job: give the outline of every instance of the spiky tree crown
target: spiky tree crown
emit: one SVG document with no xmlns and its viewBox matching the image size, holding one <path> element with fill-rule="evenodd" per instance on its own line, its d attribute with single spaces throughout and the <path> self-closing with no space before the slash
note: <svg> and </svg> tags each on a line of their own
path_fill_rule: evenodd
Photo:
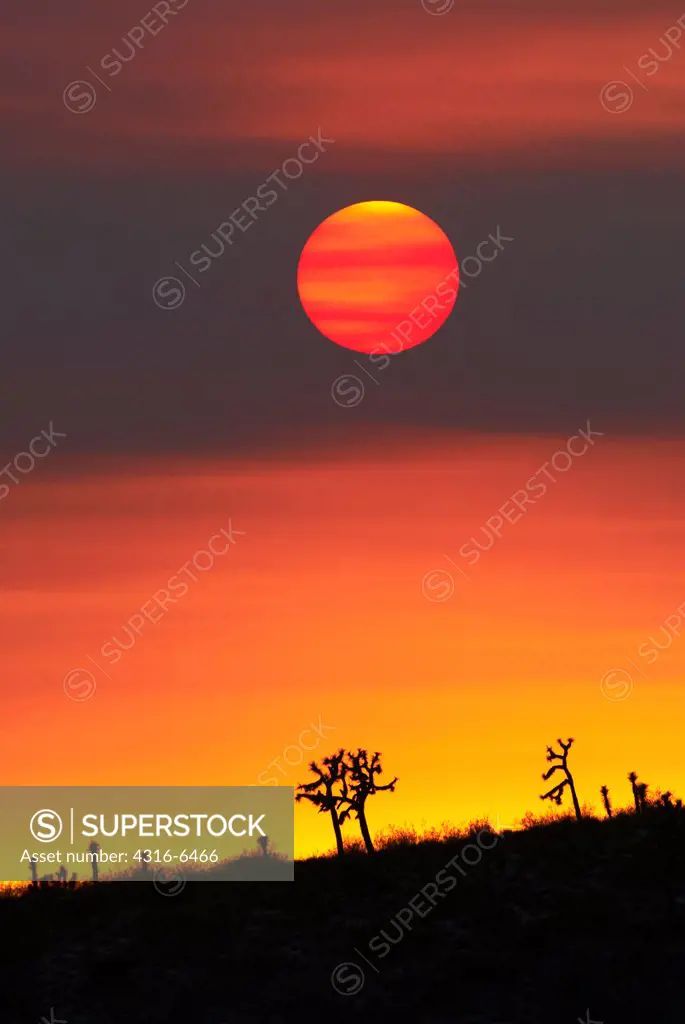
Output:
<svg viewBox="0 0 685 1024">
<path fill-rule="evenodd" d="M 329 813 L 336 810 L 341 804 L 347 800 L 348 794 L 346 779 L 348 769 L 344 759 L 345 753 L 342 748 L 334 754 L 323 759 L 320 766 L 316 761 L 309 762 L 309 769 L 316 778 L 311 782 L 298 785 L 298 792 L 295 798 L 297 802 L 305 799 L 317 806 L 320 813 Z"/>
<path fill-rule="evenodd" d="M 546 747 L 547 751 L 546 760 L 549 762 L 556 762 L 546 772 L 542 774 L 542 779 L 546 781 L 557 771 L 561 771 L 567 774 L 567 768 L 566 764 L 569 750 L 575 740 L 571 737 L 565 742 L 558 737 L 557 742 L 563 753 L 557 753 L 551 745 Z M 564 790 L 569 784 L 569 780 L 567 776 L 560 783 L 553 787 L 546 793 L 540 796 L 540 799 L 544 800 L 548 799 L 560 806 L 562 801 L 562 797 Z"/>
<path fill-rule="evenodd" d="M 340 818 L 341 822 L 347 819 L 353 811 L 358 819 L 367 797 L 381 791 L 394 791 L 398 778 L 396 777 L 387 784 L 380 784 L 376 778 L 383 772 L 380 752 L 374 752 L 370 758 L 367 750 L 360 748 L 355 752 L 348 752 L 346 766 L 350 795 L 346 801 L 348 805 L 342 812 Z"/>
</svg>

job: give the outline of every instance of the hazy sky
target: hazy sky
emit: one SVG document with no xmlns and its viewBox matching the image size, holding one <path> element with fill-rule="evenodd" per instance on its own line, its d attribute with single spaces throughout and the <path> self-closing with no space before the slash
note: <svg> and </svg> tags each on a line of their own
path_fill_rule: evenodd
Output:
<svg viewBox="0 0 685 1024">
<path fill-rule="evenodd" d="M 680 326 L 683 230 L 681 116 L 685 57 L 663 37 L 679 16 L 667 7 L 634 3 L 570 4 L 458 4 L 442 16 L 429 15 L 418 0 L 346 4 L 340 10 L 309 2 L 249 5 L 190 0 L 172 16 L 147 18 L 155 34 L 135 30 L 151 9 L 130 0 L 104 10 L 71 0 L 50 13 L 29 0 L 10 0 L 12 15 L 2 41 L 3 114 L 10 144 L 3 166 L 2 213 L 4 250 L 2 446 L 11 453 L 51 417 L 70 433 L 70 450 L 239 449 L 252 439 L 278 444 L 295 428 L 349 430 L 354 423 L 402 423 L 504 430 L 570 430 L 579 416 L 597 414 L 622 429 L 681 429 L 684 360 Z M 294 287 L 298 256 L 310 232 L 335 209 L 365 199 L 392 199 L 416 206 L 439 222 L 469 273 L 451 319 L 429 344 L 403 354 L 373 382 L 352 365 L 349 354 L 321 337 L 304 316 Z M 193 285 L 175 267 L 205 243 L 218 250 L 210 235 L 318 128 L 333 144 L 276 198 Z M 180 308 L 162 311 L 151 299 L 156 280 L 177 273 L 189 289 Z M 350 372 L 365 380 L 367 396 L 354 409 L 337 406 L 331 397 L 332 382 Z M 74 114 L 63 103 L 63 90 L 81 78 L 96 89 L 95 106 Z M 490 264 L 464 263 L 497 230 L 510 239 Z M 600 89 L 621 78 L 635 93 L 627 110 L 625 87 L 615 86 L 600 103 Z M 141 50 L 121 37 L 145 35 Z"/>
</svg>

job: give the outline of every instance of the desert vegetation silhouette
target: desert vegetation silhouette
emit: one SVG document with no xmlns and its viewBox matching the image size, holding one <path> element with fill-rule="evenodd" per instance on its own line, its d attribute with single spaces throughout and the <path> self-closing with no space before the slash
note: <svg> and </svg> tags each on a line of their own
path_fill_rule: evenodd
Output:
<svg viewBox="0 0 685 1024">
<path fill-rule="evenodd" d="M 493 828 L 486 819 L 461 826 L 448 822 L 422 832 L 409 825 L 373 829 L 378 806 L 369 798 L 395 790 L 399 780 L 384 771 L 381 753 L 343 748 L 312 764 L 296 796 L 329 818 L 335 839 L 334 850 L 296 862 L 292 874 L 297 886 L 213 884 L 211 877 L 182 888 L 143 865 L 129 877 L 146 885 L 121 884 L 84 860 L 88 881 L 68 882 L 61 867 L 53 881 L 30 868 L 34 881 L 0 902 L 12 948 L 27 951 L 22 963 L 14 954 L 5 959 L 6 991 L 19 991 L 16 1013 L 7 1022 L 38 1020 L 60 985 L 60 998 L 88 1009 L 83 1019 L 150 1024 L 150 1014 L 130 1008 L 129 988 L 120 983 L 120 970 L 151 980 L 147 993 L 170 991 L 163 1008 L 167 1020 L 177 1020 L 182 1006 L 188 1020 L 224 1020 L 227 976 L 250 1020 L 280 1021 L 301 1016 L 302 994 L 319 977 L 317 1015 L 332 1023 L 349 1019 L 350 972 L 369 958 L 360 1020 L 428 1020 L 459 1020 L 467 1024 L 586 1020 L 671 1022 L 680 994 L 679 967 L 685 946 L 685 812 L 670 790 L 653 788 L 621 767 L 615 786 L 594 784 L 595 809 L 585 805 L 577 780 L 582 744 L 564 738 L 547 747 L 545 813 L 523 815 L 521 827 Z M 238 866 L 241 880 L 262 881 L 264 865 L 280 855 L 264 835 Z M 112 1015 L 103 1017 L 102 983 L 111 974 Z M 97 929 L 95 952 L 84 951 L 84 936 Z M 85 957 L 87 969 L 77 973 L 61 966 Z M 36 997 L 37 1013 L 24 1013 L 26 991 Z M 264 985 L 264 970 L 275 965 L 277 985 Z M 169 971 L 170 958 L 183 963 L 183 972 Z M 540 797 L 533 770 L 529 795 Z M 255 1019 L 255 992 L 264 1003 Z M 455 979 L 459 984 L 459 1007 L 455 1009 Z M 54 972 L 36 966 L 55 964 Z"/>
<path fill-rule="evenodd" d="M 608 786 L 604 785 L 600 788 L 600 792 L 602 796 L 605 812 L 607 817 L 610 818 L 613 816 L 612 806 L 609 794 Z"/>
<path fill-rule="evenodd" d="M 305 800 L 317 807 L 319 812 L 330 816 L 334 834 L 337 856 L 343 856 L 348 848 L 363 848 L 371 856 L 377 851 L 368 823 L 366 808 L 368 798 L 380 792 L 395 790 L 398 778 L 382 783 L 379 777 L 383 771 L 380 751 L 370 754 L 364 747 L 351 752 L 341 748 L 318 762 L 313 760 L 308 767 L 315 779 L 298 785 L 295 800 L 299 802 Z M 569 754 L 575 738 L 570 737 L 565 740 L 557 738 L 558 750 L 551 745 L 546 747 L 546 759 L 551 765 L 541 778 L 547 781 L 557 774 L 562 775 L 551 788 L 539 798 L 561 807 L 564 794 L 569 793 L 575 821 L 582 823 L 592 817 L 591 811 L 583 811 L 569 763 Z M 639 782 L 636 772 L 632 771 L 627 776 L 631 786 L 635 816 L 660 810 L 682 810 L 682 800 L 673 800 L 671 791 L 657 792 L 650 800 L 648 784 Z M 342 825 L 353 816 L 358 821 L 363 847 L 357 843 L 344 841 Z M 616 814 L 625 816 L 626 810 L 615 812 L 607 784 L 599 788 L 606 819 L 614 819 Z M 390 829 L 390 834 L 382 837 L 381 846 L 401 844 L 402 829 Z M 550 818 L 539 820 L 529 812 L 520 820 L 524 828 L 549 822 Z M 455 828 L 449 823 L 443 823 L 442 832 L 446 835 L 455 835 Z M 417 839 L 416 833 L 411 829 L 405 829 L 406 835 Z"/>
<path fill-rule="evenodd" d="M 340 857 L 353 850 L 363 850 L 369 855 L 375 855 L 379 849 L 430 842 L 453 842 L 463 833 L 450 822 L 444 822 L 440 828 L 429 829 L 423 838 L 411 827 L 387 829 L 373 840 L 367 816 L 367 799 L 381 792 L 395 792 L 398 777 L 382 783 L 383 768 L 380 751 L 370 752 L 366 749 L 348 750 L 341 748 L 318 761 L 311 761 L 308 767 L 313 779 L 298 785 L 295 800 L 310 802 L 320 813 L 329 815 L 335 839 L 335 853 Z M 605 819 L 615 822 L 628 816 L 657 824 L 660 819 L 682 820 L 682 800 L 673 798 L 672 792 L 655 790 L 651 797 L 648 784 L 640 781 L 636 771 L 627 774 L 632 796 L 632 808 L 614 809 L 607 784 L 600 787 Z M 557 739 L 558 750 L 549 744 L 546 749 L 546 759 L 551 765 L 541 776 L 546 782 L 561 772 L 561 777 L 540 799 L 561 807 L 564 794 L 569 793 L 576 823 L 596 822 L 590 809 L 582 809 L 574 778 L 569 765 L 569 754 L 575 740 L 570 736 L 567 740 Z M 36 864 L 32 863 L 29 869 L 32 881 L 23 884 L 32 889 L 43 889 L 48 887 L 71 888 L 85 884 L 74 873 L 69 881 L 64 865 L 53 875 L 38 876 Z M 523 830 L 551 825 L 558 817 L 565 818 L 570 814 L 537 818 L 528 811 L 519 822 Z M 87 859 L 90 865 L 93 884 L 100 881 L 96 856 L 100 848 L 94 840 L 89 845 Z M 258 839 L 256 854 L 259 859 L 268 860 L 274 856 L 268 835 Z M 344 840 L 343 825 L 352 818 L 358 822 L 361 840 Z M 464 835 L 469 835 L 479 827 L 495 831 L 486 819 L 472 824 Z M 141 880 L 149 879 L 150 873 L 145 863 L 133 873 Z M 512 836 L 515 830 L 502 829 L 499 835 Z M 681 827 L 685 833 L 685 819 Z"/>
<path fill-rule="evenodd" d="M 540 799 L 554 801 L 557 805 L 561 805 L 563 792 L 567 786 L 570 791 L 577 821 L 582 821 L 582 814 L 575 787 L 573 777 L 568 766 L 568 756 L 570 748 L 574 741 L 572 737 L 565 742 L 560 739 L 557 740 L 562 753 L 556 753 L 551 746 L 547 746 L 547 762 L 556 762 L 542 775 L 542 779 L 546 781 L 550 779 L 553 774 L 559 771 L 564 772 L 564 779 L 546 793 L 541 795 Z"/>
<path fill-rule="evenodd" d="M 314 782 L 299 784 L 296 801 L 307 800 L 319 808 L 319 813 L 330 813 L 335 837 L 337 854 L 341 856 L 345 853 L 341 825 L 353 815 L 357 820 L 367 854 L 375 854 L 375 848 L 371 837 L 366 814 L 366 804 L 369 797 L 381 791 L 393 791 L 398 781 L 397 777 L 382 785 L 377 778 L 382 774 L 381 753 L 376 751 L 371 756 L 366 749 L 358 748 L 356 752 L 346 752 L 342 747 L 335 754 L 323 759 L 320 766 L 315 760 L 310 763 L 309 769 L 315 776 Z"/>
</svg>

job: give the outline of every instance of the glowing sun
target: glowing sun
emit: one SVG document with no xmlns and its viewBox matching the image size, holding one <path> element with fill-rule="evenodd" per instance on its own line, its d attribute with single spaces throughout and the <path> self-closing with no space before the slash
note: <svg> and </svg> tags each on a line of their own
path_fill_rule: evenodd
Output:
<svg viewBox="0 0 685 1024">
<path fill-rule="evenodd" d="M 343 347 L 365 353 L 385 352 L 394 354 L 422 343 L 435 333 L 451 313 L 459 287 L 459 274 L 456 256 L 449 239 L 433 220 L 414 208 L 397 202 L 369 201 L 348 206 L 325 219 L 309 238 L 301 254 L 297 275 L 298 292 L 306 314 L 322 334 Z"/>
</svg>

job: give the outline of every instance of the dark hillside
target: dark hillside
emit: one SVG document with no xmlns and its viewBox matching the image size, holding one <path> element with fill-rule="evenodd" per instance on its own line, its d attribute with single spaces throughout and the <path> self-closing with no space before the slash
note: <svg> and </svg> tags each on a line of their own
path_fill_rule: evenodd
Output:
<svg viewBox="0 0 685 1024">
<path fill-rule="evenodd" d="M 371 858 L 358 853 L 297 863 L 295 883 L 196 883 L 167 898 L 146 883 L 102 884 L 78 889 L 37 891 L 1 901 L 3 1024 L 32 1024 L 51 1014 L 72 1024 L 168 1023 L 223 1024 L 293 1021 L 408 1021 L 430 1024 L 574 1024 L 578 1018 L 617 1024 L 680 1022 L 683 1014 L 681 973 L 685 960 L 683 853 L 685 849 L 685 814 L 678 809 L 654 809 L 645 815 L 619 814 L 610 820 L 561 821 L 499 836 L 484 829 L 463 840 L 387 846 Z"/>
</svg>

